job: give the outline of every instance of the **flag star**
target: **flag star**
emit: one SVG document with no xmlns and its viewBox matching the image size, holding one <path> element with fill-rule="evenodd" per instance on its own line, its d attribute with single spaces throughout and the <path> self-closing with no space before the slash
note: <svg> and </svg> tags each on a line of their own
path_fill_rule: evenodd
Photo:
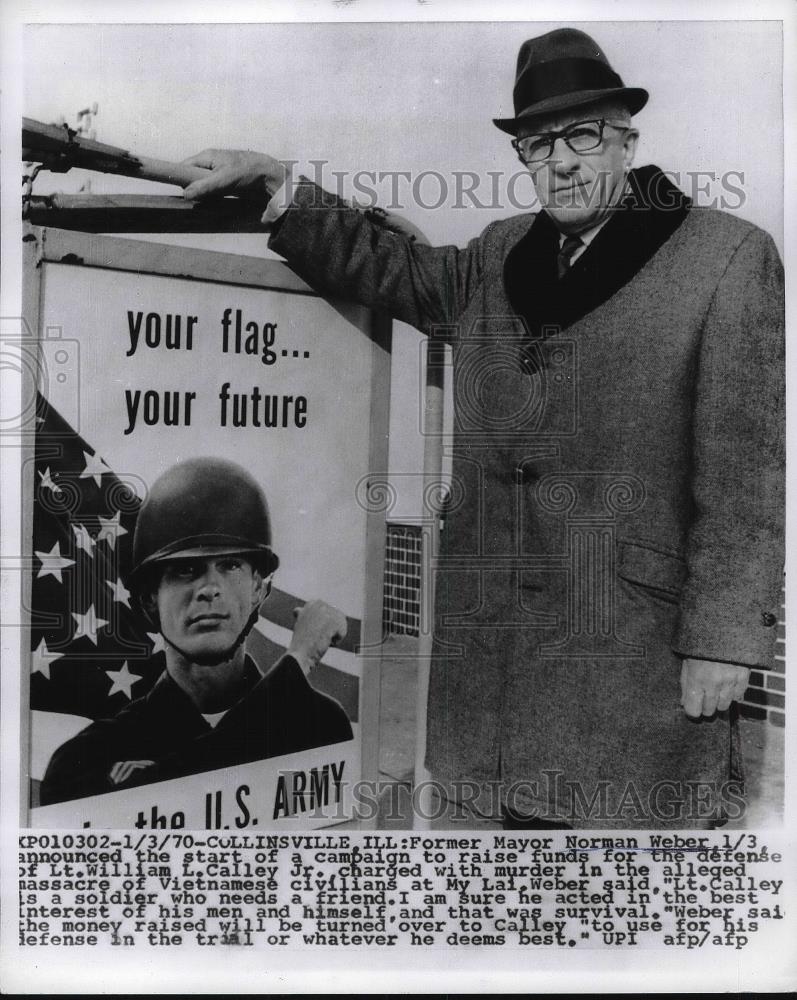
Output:
<svg viewBox="0 0 797 1000">
<path fill-rule="evenodd" d="M 107 518 L 99 517 L 100 525 L 100 530 L 97 539 L 98 542 L 107 541 L 111 549 L 115 549 L 116 539 L 128 533 L 127 529 L 121 526 L 120 519 L 120 513 L 118 510 L 113 518 Z"/>
<path fill-rule="evenodd" d="M 118 577 L 115 583 L 109 580 L 105 581 L 107 586 L 112 590 L 113 596 L 113 600 L 123 604 L 129 608 L 131 607 L 129 600 L 130 596 L 130 592 L 125 587 L 121 580 Z"/>
<path fill-rule="evenodd" d="M 41 672 L 49 681 L 50 677 L 50 663 L 58 659 L 63 657 L 64 653 L 50 652 L 43 637 L 37 648 L 32 651 L 32 658 L 31 673 Z"/>
<path fill-rule="evenodd" d="M 62 572 L 67 566 L 74 565 L 74 560 L 68 559 L 61 556 L 60 551 L 60 542 L 56 541 L 50 552 L 35 551 L 35 555 L 40 561 L 42 565 L 37 575 L 37 579 L 41 578 L 47 575 L 52 575 L 57 579 L 59 583 L 63 583 Z"/>
<path fill-rule="evenodd" d="M 61 487 L 53 481 L 49 466 L 43 472 L 39 471 L 40 480 L 42 489 L 46 488 L 51 490 L 56 495 L 60 495 L 63 491 Z"/>
<path fill-rule="evenodd" d="M 165 643 L 161 634 L 157 633 L 147 633 L 148 638 L 153 643 L 153 648 L 150 655 L 153 656 L 160 652 L 165 652 Z"/>
<path fill-rule="evenodd" d="M 105 464 L 100 456 L 96 455 L 91 455 L 84 451 L 85 466 L 84 470 L 80 473 L 79 478 L 93 478 L 97 487 L 101 487 L 101 475 L 111 473 L 110 468 Z"/>
<path fill-rule="evenodd" d="M 132 687 L 142 676 L 129 673 L 128 661 L 125 661 L 122 667 L 119 671 L 105 671 L 106 675 L 112 680 L 112 686 L 108 694 L 109 698 L 117 692 L 121 692 L 130 700 L 132 697 Z"/>
<path fill-rule="evenodd" d="M 97 643 L 97 634 L 98 630 L 109 623 L 105 620 L 97 618 L 93 603 L 85 614 L 71 613 L 77 624 L 77 627 L 73 638 L 76 640 L 83 637 L 87 637 L 96 647 Z"/>
<path fill-rule="evenodd" d="M 93 538 L 84 524 L 73 524 L 72 528 L 75 535 L 76 543 L 77 547 L 84 550 L 89 556 L 93 558 L 94 552 L 93 550 L 96 543 L 95 539 Z"/>
</svg>

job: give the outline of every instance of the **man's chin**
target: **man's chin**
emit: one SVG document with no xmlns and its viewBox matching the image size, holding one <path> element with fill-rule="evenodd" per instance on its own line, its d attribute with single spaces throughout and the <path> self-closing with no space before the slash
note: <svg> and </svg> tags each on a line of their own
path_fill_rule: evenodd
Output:
<svg viewBox="0 0 797 1000">
<path fill-rule="evenodd" d="M 200 662 L 204 659 L 216 657 L 230 650 L 235 641 L 236 636 L 230 636 L 226 635 L 215 635 L 211 637 L 204 636 L 202 642 L 189 638 L 181 646 L 182 651 L 191 661 Z"/>
<path fill-rule="evenodd" d="M 602 213 L 595 211 L 594 207 L 587 207 L 575 205 L 571 206 L 552 206 L 548 205 L 545 210 L 559 230 L 565 233 L 574 234 L 590 229 L 601 221 Z"/>
</svg>

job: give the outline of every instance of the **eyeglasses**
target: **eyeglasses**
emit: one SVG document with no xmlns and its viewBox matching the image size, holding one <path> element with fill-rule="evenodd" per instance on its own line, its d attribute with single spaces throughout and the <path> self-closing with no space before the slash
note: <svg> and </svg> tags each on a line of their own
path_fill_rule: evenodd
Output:
<svg viewBox="0 0 797 1000">
<path fill-rule="evenodd" d="M 610 122 L 605 119 L 599 119 L 573 123 L 561 130 L 529 135 L 521 139 L 513 139 L 512 144 L 523 164 L 539 163 L 548 159 L 552 156 L 556 140 L 562 138 L 570 149 L 576 153 L 583 153 L 598 148 L 603 140 L 603 131 L 606 126 L 624 131 L 628 130 L 629 126 Z"/>
</svg>

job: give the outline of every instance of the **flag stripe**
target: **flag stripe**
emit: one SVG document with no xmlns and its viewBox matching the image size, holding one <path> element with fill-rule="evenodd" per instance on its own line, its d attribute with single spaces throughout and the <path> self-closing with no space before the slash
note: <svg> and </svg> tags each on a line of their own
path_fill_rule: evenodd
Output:
<svg viewBox="0 0 797 1000">
<path fill-rule="evenodd" d="M 261 610 L 261 617 L 292 633 L 295 618 L 294 609 L 301 607 L 306 603 L 306 599 L 298 597 L 275 587 L 271 591 Z M 361 620 L 347 616 L 347 635 L 336 645 L 338 650 L 354 653 L 360 643 L 361 627 Z"/>
<path fill-rule="evenodd" d="M 360 676 L 360 661 L 354 653 L 348 652 L 336 646 L 329 648 L 322 658 L 323 663 L 334 668 L 358 677 Z M 275 623 L 268 618 L 261 617 L 255 627 L 258 631 L 280 648 L 284 650 L 289 646 L 293 633 Z"/>
</svg>

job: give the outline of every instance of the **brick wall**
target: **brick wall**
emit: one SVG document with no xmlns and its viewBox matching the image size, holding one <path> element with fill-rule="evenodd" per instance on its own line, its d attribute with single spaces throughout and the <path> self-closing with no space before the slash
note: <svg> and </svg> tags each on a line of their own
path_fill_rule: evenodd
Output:
<svg viewBox="0 0 797 1000">
<path fill-rule="evenodd" d="M 751 671 L 750 683 L 740 707 L 741 715 L 751 718 L 765 719 L 782 728 L 785 724 L 785 688 L 786 684 L 785 673 L 785 592 L 782 592 L 778 617 L 776 657 L 773 669 L 769 671 Z"/>
<path fill-rule="evenodd" d="M 388 523 L 383 606 L 383 628 L 387 633 L 417 636 L 419 632 L 420 605 L 419 600 L 421 556 L 421 533 L 417 526 Z"/>
</svg>

